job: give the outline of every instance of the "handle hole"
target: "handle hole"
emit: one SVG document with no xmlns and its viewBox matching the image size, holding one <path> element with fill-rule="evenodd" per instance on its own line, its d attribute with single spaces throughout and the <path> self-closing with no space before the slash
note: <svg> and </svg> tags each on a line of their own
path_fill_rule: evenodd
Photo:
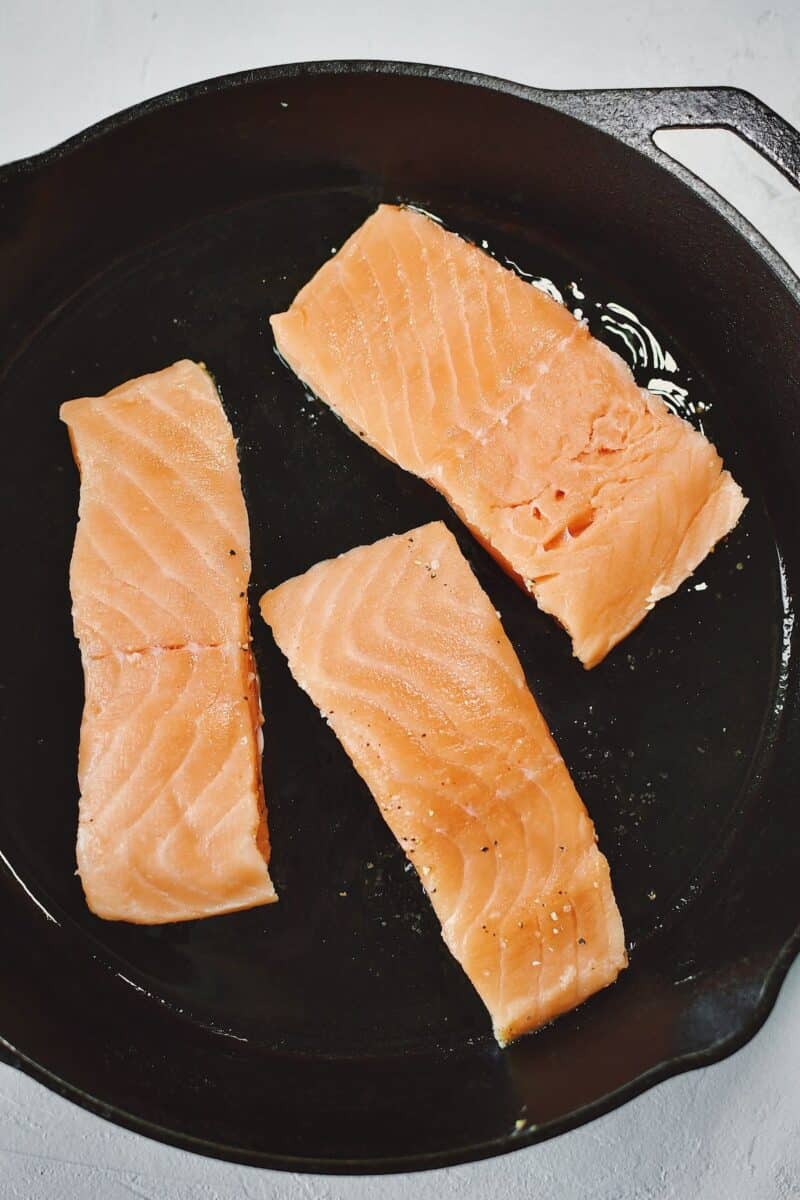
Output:
<svg viewBox="0 0 800 1200">
<path fill-rule="evenodd" d="M 786 259 L 796 272 L 800 273 L 800 222 L 797 217 L 800 200 L 797 190 L 781 173 L 734 133 L 720 129 L 670 129 L 657 131 L 653 139 L 659 148 L 685 166 L 716 190 L 748 219 Z"/>
</svg>

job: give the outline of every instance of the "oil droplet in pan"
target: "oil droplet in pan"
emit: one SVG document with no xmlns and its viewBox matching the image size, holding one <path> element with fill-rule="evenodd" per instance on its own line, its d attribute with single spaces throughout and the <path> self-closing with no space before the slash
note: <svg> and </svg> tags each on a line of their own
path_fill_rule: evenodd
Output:
<svg viewBox="0 0 800 1200">
<path fill-rule="evenodd" d="M 600 319 L 608 332 L 622 339 L 633 357 L 633 365 L 652 368 L 674 374 L 678 369 L 676 361 L 670 352 L 665 350 L 654 334 L 635 313 L 613 301 L 608 301 Z"/>
</svg>

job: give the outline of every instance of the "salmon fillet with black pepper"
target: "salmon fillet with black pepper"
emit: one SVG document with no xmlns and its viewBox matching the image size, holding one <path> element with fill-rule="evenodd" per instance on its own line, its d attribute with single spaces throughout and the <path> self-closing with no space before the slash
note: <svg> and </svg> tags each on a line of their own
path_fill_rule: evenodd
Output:
<svg viewBox="0 0 800 1200">
<path fill-rule="evenodd" d="M 614 981 L 626 962 L 623 926 L 613 894 L 608 864 L 597 845 L 594 828 L 526 682 L 519 662 L 494 609 L 445 525 L 436 522 L 323 562 L 265 594 L 260 608 L 299 685 L 310 695 L 368 785 L 386 821 L 413 864 L 442 925 L 443 938 L 485 1003 L 501 1045 L 546 1023 Z"/>
<path fill-rule="evenodd" d="M 78 868 L 88 905 L 99 917 L 148 924 L 203 917 L 272 902 L 277 898 L 268 873 L 269 847 L 261 774 L 261 713 L 246 595 L 250 570 L 249 532 L 233 435 L 212 379 L 202 366 L 183 360 L 166 369 L 125 383 L 103 396 L 72 400 L 61 407 L 81 477 L 79 518 L 70 570 L 74 625 L 82 656 L 86 691 L 79 757 L 80 804 L 77 846 Z"/>
</svg>

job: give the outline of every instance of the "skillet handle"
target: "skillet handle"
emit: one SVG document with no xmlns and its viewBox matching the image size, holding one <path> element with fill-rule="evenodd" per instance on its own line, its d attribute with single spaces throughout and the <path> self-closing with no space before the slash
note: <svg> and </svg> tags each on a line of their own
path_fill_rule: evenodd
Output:
<svg viewBox="0 0 800 1200">
<path fill-rule="evenodd" d="M 686 127 L 727 129 L 737 134 L 781 172 L 791 182 L 800 189 L 800 132 L 771 108 L 749 92 L 733 87 L 722 86 L 709 88 L 691 87 L 565 92 L 555 105 L 578 117 L 591 122 L 651 155 L 654 151 L 653 135 L 659 130 Z"/>
</svg>

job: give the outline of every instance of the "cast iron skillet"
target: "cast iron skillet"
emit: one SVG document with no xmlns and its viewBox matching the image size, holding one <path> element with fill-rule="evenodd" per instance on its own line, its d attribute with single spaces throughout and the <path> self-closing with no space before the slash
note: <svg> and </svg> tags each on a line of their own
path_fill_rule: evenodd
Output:
<svg viewBox="0 0 800 1200">
<path fill-rule="evenodd" d="M 4 575 L 1 733 L 5 784 L 0 823 L 0 1030 L 10 1061 L 86 1107 L 139 1131 L 197 1151 L 254 1164 L 321 1171 L 374 1171 L 438 1166 L 524 1146 L 589 1120 L 669 1075 L 723 1057 L 747 1040 L 765 1019 L 798 944 L 800 716 L 791 611 L 800 576 L 800 288 L 784 262 L 716 195 L 657 151 L 649 137 L 661 125 L 722 125 L 737 130 L 796 182 L 800 177 L 799 136 L 753 97 L 732 89 L 549 93 L 440 68 L 378 63 L 285 66 L 204 83 L 138 106 L 49 152 L 0 171 L 0 378 Z M 498 608 L 595 822 L 610 862 L 633 953 L 620 983 L 546 1030 L 500 1053 L 473 990 L 443 948 L 423 894 L 336 741 L 294 685 L 261 620 L 253 620 L 267 716 L 265 765 L 279 905 L 230 917 L 151 930 L 99 922 L 86 911 L 73 870 L 81 668 L 70 625 L 67 568 L 75 521 L 77 478 L 57 408 L 66 397 L 96 392 L 185 355 L 206 361 L 216 375 L 238 437 L 254 542 L 252 596 L 321 558 L 438 516 L 449 522 Z M 412 200 L 529 272 L 554 279 L 617 350 L 633 324 L 607 301 L 636 313 L 679 366 L 670 374 L 643 334 L 628 333 L 643 384 L 653 375 L 678 380 L 751 501 L 739 528 L 687 584 L 591 674 L 571 659 L 567 638 L 502 575 L 429 488 L 382 461 L 303 391 L 274 355 L 266 321 L 380 200 Z"/>
</svg>

